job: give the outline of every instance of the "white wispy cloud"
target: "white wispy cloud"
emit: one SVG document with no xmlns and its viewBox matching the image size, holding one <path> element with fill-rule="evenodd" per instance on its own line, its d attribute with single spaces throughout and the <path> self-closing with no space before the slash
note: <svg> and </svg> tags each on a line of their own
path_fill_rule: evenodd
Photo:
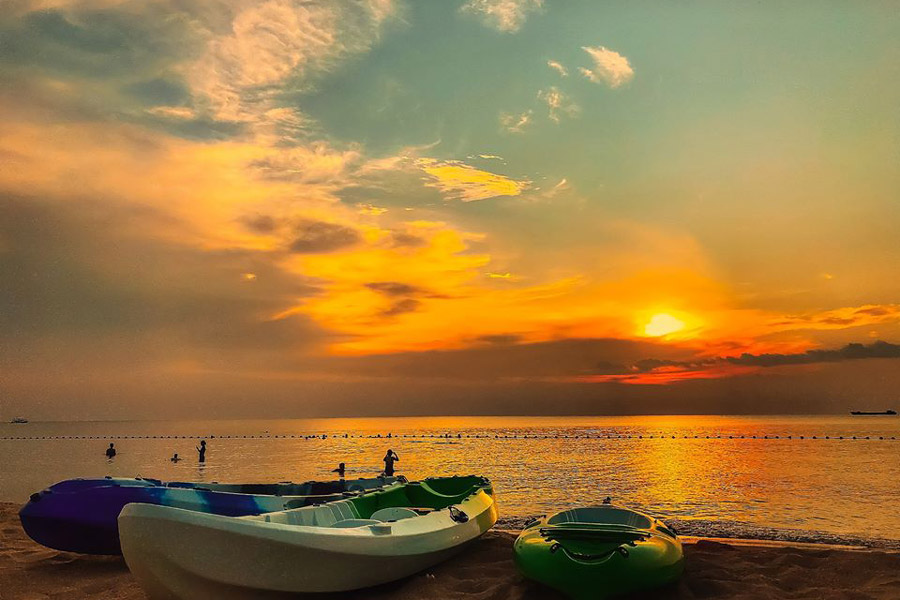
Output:
<svg viewBox="0 0 900 600">
<path fill-rule="evenodd" d="M 583 67 L 579 69 L 584 76 L 594 83 L 605 83 L 613 88 L 619 87 L 634 78 L 634 71 L 627 58 L 617 52 L 601 46 L 594 47 L 588 46 L 581 47 L 593 60 L 593 67 L 589 69 Z"/>
<path fill-rule="evenodd" d="M 548 190 L 543 193 L 544 198 L 551 198 L 562 192 L 569 190 L 571 187 L 567 179 L 568 178 L 562 178 Z"/>
<path fill-rule="evenodd" d="M 529 110 L 521 113 L 506 113 L 504 112 L 500 114 L 500 123 L 504 131 L 511 133 L 522 133 L 528 125 L 531 125 L 533 111 Z"/>
<path fill-rule="evenodd" d="M 469 0 L 462 6 L 461 11 L 479 15 L 484 24 L 500 31 L 510 33 L 518 31 L 525 22 L 530 14 L 539 10 L 543 4 L 543 0 Z"/>
<path fill-rule="evenodd" d="M 186 73 L 193 90 L 205 100 L 216 117 L 223 120 L 251 121 L 258 117 L 261 105 L 269 109 L 266 100 L 290 78 L 293 85 L 302 86 L 306 79 L 328 69 L 346 56 L 368 50 L 379 36 L 381 23 L 391 14 L 391 2 L 380 0 L 361 2 L 334 1 L 304 2 L 297 0 L 268 0 L 262 3 L 246 1 L 232 2 L 233 14 L 228 33 L 224 35 L 211 34 L 205 53 Z"/>
<path fill-rule="evenodd" d="M 559 62 L 554 60 L 547 60 L 547 66 L 559 73 L 561 76 L 566 77 L 568 76 L 568 71 L 566 67 Z"/>
<path fill-rule="evenodd" d="M 248 163 L 261 175 L 271 179 L 291 181 L 299 183 L 319 184 L 338 183 L 344 180 L 350 170 L 361 162 L 361 151 L 354 147 L 344 150 L 337 150 L 321 140 L 303 145 L 298 144 L 292 146 L 267 148 L 265 156 Z"/>
<path fill-rule="evenodd" d="M 580 107 L 570 100 L 567 95 L 554 86 L 549 88 L 538 92 L 538 99 L 547 105 L 549 110 L 548 117 L 556 123 L 560 123 L 563 116 L 574 117 L 580 112 Z"/>
<path fill-rule="evenodd" d="M 195 118 L 196 114 L 193 108 L 181 106 L 157 106 L 149 109 L 145 112 L 161 117 L 179 120 L 186 120 Z"/>
</svg>

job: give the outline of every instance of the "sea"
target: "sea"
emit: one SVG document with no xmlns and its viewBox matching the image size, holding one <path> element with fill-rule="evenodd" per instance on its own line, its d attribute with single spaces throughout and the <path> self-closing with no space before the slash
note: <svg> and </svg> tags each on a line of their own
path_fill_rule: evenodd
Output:
<svg viewBox="0 0 900 600">
<path fill-rule="evenodd" d="M 60 480 L 79 477 L 149 477 L 166 480 L 210 482 L 255 482 L 328 480 L 339 462 L 346 463 L 348 477 L 377 476 L 388 447 L 399 455 L 398 472 L 411 480 L 450 474 L 480 474 L 492 479 L 503 524 L 518 526 L 528 518 L 576 506 L 599 503 L 606 499 L 663 517 L 688 534 L 730 537 L 751 537 L 856 543 L 862 540 L 900 540 L 900 417 L 806 416 L 631 416 L 627 417 L 442 417 L 168 421 L 36 422 L 0 425 L 0 501 L 24 503 L 30 494 Z M 208 442 L 207 463 L 199 463 L 196 448 L 202 438 Z M 104 450 L 114 442 L 118 456 L 107 460 Z M 184 460 L 169 461 L 175 452 Z"/>
</svg>

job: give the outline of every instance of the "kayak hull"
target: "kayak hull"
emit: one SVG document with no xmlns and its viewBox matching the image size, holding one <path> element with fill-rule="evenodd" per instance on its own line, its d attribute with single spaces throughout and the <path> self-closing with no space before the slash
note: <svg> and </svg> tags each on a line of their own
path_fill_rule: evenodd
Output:
<svg viewBox="0 0 900 600">
<path fill-rule="evenodd" d="M 517 567 L 528 578 L 561 591 L 570 598 L 599 600 L 652 589 L 673 583 L 681 576 L 683 569 L 683 557 L 682 546 L 676 535 L 659 520 L 621 507 L 606 505 L 564 512 L 571 513 L 588 510 L 594 513 L 589 521 L 567 520 L 553 522 L 554 518 L 563 513 L 542 519 L 526 528 L 517 539 L 514 546 L 514 556 Z M 631 525 L 621 523 L 621 518 L 603 521 L 614 512 L 630 513 Z"/>
<path fill-rule="evenodd" d="M 150 598 L 159 600 L 269 597 L 283 594 L 335 592 L 365 588 L 404 578 L 452 557 L 496 523 L 497 512 L 490 487 L 480 486 L 461 498 L 452 498 L 454 508 L 436 508 L 419 515 L 384 521 L 356 517 L 364 511 L 351 505 L 354 499 L 255 517 L 235 518 L 196 513 L 160 506 L 131 504 L 121 512 L 119 523 L 123 554 L 129 567 Z M 386 510 L 408 510 L 400 506 L 403 486 L 416 486 L 422 483 L 400 484 L 359 497 Z M 453 519 L 454 510 L 465 514 L 464 523 Z M 360 526 L 344 527 L 346 522 L 359 522 Z"/>
<path fill-rule="evenodd" d="M 150 479 L 101 478 L 66 480 L 31 496 L 30 500 L 20 511 L 19 515 L 24 530 L 34 541 L 54 549 L 90 554 L 121 554 L 117 518 L 124 506 L 135 502 L 178 507 L 190 510 L 233 516 L 253 515 L 342 498 L 347 490 L 363 491 L 392 483 L 394 478 L 363 479 L 346 481 L 269 484 L 198 484 L 176 482 L 168 483 Z M 236 490 L 249 490 L 268 493 L 242 493 Z"/>
</svg>

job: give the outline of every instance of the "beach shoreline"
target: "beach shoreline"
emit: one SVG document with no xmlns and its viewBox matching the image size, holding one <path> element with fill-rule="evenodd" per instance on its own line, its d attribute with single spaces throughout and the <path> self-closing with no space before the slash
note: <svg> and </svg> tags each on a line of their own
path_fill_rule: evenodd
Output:
<svg viewBox="0 0 900 600">
<path fill-rule="evenodd" d="M 686 573 L 677 585 L 653 594 L 653 598 L 668 599 L 735 598 L 776 600 L 781 598 L 868 599 L 886 600 L 900 597 L 900 555 L 883 549 L 861 546 L 843 546 L 772 540 L 734 539 L 712 539 L 687 536 L 685 540 Z M 76 598 L 95 598 L 103 600 L 142 600 L 146 598 L 120 557 L 86 556 L 44 548 L 27 538 L 18 521 L 18 504 L 0 502 L 0 529 L 4 542 L 0 550 L 0 597 L 4 600 L 24 600 Z M 374 598 L 389 600 L 495 598 L 533 600 L 562 598 L 558 594 L 524 579 L 515 569 L 512 559 L 512 544 L 518 531 L 502 527 L 490 531 L 460 556 L 402 581 L 354 593 L 328 595 L 335 600 Z"/>
<path fill-rule="evenodd" d="M 704 540 L 744 542 L 768 542 L 796 547 L 804 545 L 825 546 L 839 548 L 856 548 L 894 552 L 900 552 L 900 540 L 807 530 L 778 527 L 769 527 L 749 522 L 722 520 L 663 518 L 668 526 L 674 528 L 684 540 Z M 494 529 L 517 532 L 539 515 L 526 517 L 502 516 Z"/>
</svg>

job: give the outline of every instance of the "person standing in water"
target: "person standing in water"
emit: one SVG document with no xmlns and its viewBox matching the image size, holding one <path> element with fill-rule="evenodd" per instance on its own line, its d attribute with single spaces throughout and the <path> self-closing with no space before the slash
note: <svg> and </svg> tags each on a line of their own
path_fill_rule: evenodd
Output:
<svg viewBox="0 0 900 600">
<path fill-rule="evenodd" d="M 392 449 L 388 449 L 386 454 L 383 460 L 385 464 L 383 475 L 389 477 L 394 476 L 394 463 L 399 461 L 399 457 Z"/>
<path fill-rule="evenodd" d="M 337 473 L 339 477 L 339 479 L 344 479 L 345 475 L 345 463 L 341 462 L 336 469 L 332 470 L 332 472 Z"/>
<path fill-rule="evenodd" d="M 107 458 L 111 459 L 115 457 L 117 453 L 117 452 L 114 446 L 114 443 L 110 443 L 108 449 L 107 447 L 106 454 Z"/>
<path fill-rule="evenodd" d="M 176 463 L 181 460 L 178 455 L 176 452 L 170 460 L 171 462 L 175 462 Z"/>
<path fill-rule="evenodd" d="M 206 447 L 206 441 L 202 440 L 199 447 L 196 448 L 199 454 L 199 463 L 205 463 L 205 457 L 207 448 Z"/>
</svg>

